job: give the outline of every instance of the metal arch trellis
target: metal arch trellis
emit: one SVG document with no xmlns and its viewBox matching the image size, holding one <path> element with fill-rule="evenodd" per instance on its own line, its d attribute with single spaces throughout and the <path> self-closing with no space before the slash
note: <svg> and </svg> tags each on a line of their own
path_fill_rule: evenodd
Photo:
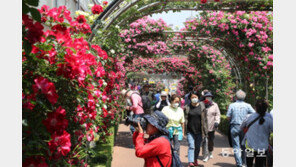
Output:
<svg viewBox="0 0 296 167">
<path fill-rule="evenodd" d="M 226 58 L 230 64 L 233 68 L 232 68 L 235 75 L 236 79 L 239 83 L 240 84 L 242 84 L 241 71 L 241 70 L 237 64 L 236 62 L 231 55 L 230 55 L 225 51 L 225 47 L 221 47 L 217 48 L 217 46 L 213 45 L 214 42 L 213 37 L 209 36 L 197 36 L 193 39 L 185 39 L 177 40 L 165 41 L 168 42 L 187 42 L 200 42 L 200 40 L 206 41 L 213 47 L 218 50 L 221 50 L 221 48 L 224 48 L 222 52 L 222 53 Z M 184 33 L 191 33 L 191 31 L 164 31 L 164 33 L 182 33 L 184 36 Z M 225 42 L 229 42 L 221 39 L 220 39 L 220 41 Z M 238 85 L 236 85 L 237 87 L 238 89 Z"/>
<path fill-rule="evenodd" d="M 272 4 L 272 0 L 256 0 L 252 1 L 248 0 L 224 0 L 224 2 L 221 2 L 222 0 L 214 7 L 203 5 L 196 3 L 197 5 L 189 7 L 173 7 L 167 4 L 169 3 L 171 4 L 174 2 L 186 1 L 189 2 L 198 2 L 201 0 L 196 0 L 192 1 L 188 0 L 164 0 L 158 1 L 150 0 L 143 0 L 148 2 L 141 6 L 136 10 L 142 14 L 140 15 L 136 15 L 129 17 L 123 18 L 120 22 L 116 22 L 116 24 L 121 26 L 122 24 L 126 24 L 127 20 L 133 21 L 144 16 L 150 15 L 156 13 L 160 13 L 164 11 L 172 11 L 189 10 L 193 10 L 197 11 L 202 10 L 222 10 L 226 11 L 245 10 L 259 10 L 272 11 Z M 123 13 L 127 11 L 132 7 L 136 5 L 141 0 L 129 0 L 129 2 L 122 0 L 113 0 L 110 4 L 100 16 L 96 20 L 92 26 L 92 30 L 96 29 L 100 26 L 105 30 L 109 28 L 111 24 L 113 24 Z M 240 3 L 244 6 L 244 3 L 252 3 L 261 2 L 264 6 L 264 2 L 271 2 L 262 8 L 254 8 L 250 7 L 245 9 L 233 7 L 226 2 Z M 231 56 L 224 50 L 223 54 L 228 57 L 229 62 L 233 67 L 237 79 L 241 84 L 241 73 L 239 68 Z M 162 5 L 161 9 L 153 10 L 148 10 L 158 5 Z M 203 37 L 199 37 L 199 41 L 200 40 L 210 41 L 212 39 Z M 196 40 L 179 40 L 181 41 L 174 40 L 180 42 L 186 41 L 191 42 L 199 42 Z M 94 30 L 89 39 L 91 41 L 95 35 Z M 211 3 L 215 0 L 207 0 Z M 101 20 L 105 20 L 106 22 L 102 21 Z M 103 24 L 98 25 L 102 22 Z M 225 2 L 227 4 L 222 4 Z M 107 34 L 106 38 L 109 35 Z"/>
<path fill-rule="evenodd" d="M 166 8 L 167 4 L 167 3 L 182 2 L 200 2 L 200 0 L 161 0 L 163 1 L 144 0 L 145 4 L 145 5 L 140 7 L 138 10 L 139 12 L 143 12 L 159 4 L 164 4 L 160 10 L 149 12 L 140 16 L 141 17 L 145 16 L 150 14 L 157 13 L 164 11 L 179 10 L 197 10 L 195 11 L 202 10 L 238 10 L 272 10 L 272 0 L 256 0 L 252 1 L 248 0 L 221 0 L 221 2 L 214 2 L 214 0 L 210 0 L 205 4 L 199 4 L 196 6 L 188 8 L 184 7 L 178 8 Z M 109 20 L 107 21 L 109 22 L 105 24 L 103 29 L 107 29 L 114 21 L 126 11 L 128 10 L 139 2 L 141 1 L 139 0 L 130 0 L 130 2 L 126 3 L 128 1 L 120 0 L 113 0 L 108 6 L 95 21 L 91 28 L 93 30 L 98 28 L 99 23 L 102 23 L 102 20 Z M 261 5 L 257 8 L 246 7 L 246 9 L 238 8 L 232 4 L 241 3 L 243 7 L 243 5 L 249 3 L 259 3 L 260 1 Z M 93 39 L 95 35 L 94 30 L 89 39 L 90 42 Z M 118 8 L 120 4 L 124 3 L 125 2 L 126 4 L 121 7 L 123 8 Z M 216 4 L 213 6 L 206 6 L 209 4 Z M 137 18 L 130 17 L 126 19 L 135 19 Z M 121 23 L 120 24 L 125 22 L 126 20 L 125 21 L 121 21 Z"/>
</svg>

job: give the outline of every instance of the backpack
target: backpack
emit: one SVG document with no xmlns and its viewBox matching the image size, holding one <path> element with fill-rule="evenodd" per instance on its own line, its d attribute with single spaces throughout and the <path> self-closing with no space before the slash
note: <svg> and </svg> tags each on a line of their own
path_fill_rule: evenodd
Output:
<svg viewBox="0 0 296 167">
<path fill-rule="evenodd" d="M 148 95 L 142 95 L 142 97 L 139 93 L 135 92 L 131 94 L 137 94 L 141 97 L 143 106 L 138 105 L 143 108 L 145 114 L 150 114 L 150 110 L 152 105 L 151 106 L 151 102 L 149 98 L 148 99 Z"/>
<path fill-rule="evenodd" d="M 169 139 L 168 136 L 164 135 L 163 135 L 159 137 L 163 137 L 167 139 L 170 143 L 171 150 L 172 156 L 172 160 L 171 167 L 183 167 L 182 163 L 179 157 L 179 155 L 174 152 L 173 148 Z M 158 156 L 156 156 L 157 159 L 161 166 L 161 167 L 165 167 L 164 166 L 160 160 Z"/>
<path fill-rule="evenodd" d="M 142 107 L 145 113 L 145 114 L 149 114 L 152 106 L 151 101 L 148 96 L 148 95 L 143 94 L 141 97 L 142 98 L 142 102 L 143 106 Z"/>
</svg>

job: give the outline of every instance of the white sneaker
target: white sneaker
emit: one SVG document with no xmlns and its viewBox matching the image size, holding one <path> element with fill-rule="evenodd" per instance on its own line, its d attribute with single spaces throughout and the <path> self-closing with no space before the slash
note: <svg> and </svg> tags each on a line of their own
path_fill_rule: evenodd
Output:
<svg viewBox="0 0 296 167">
<path fill-rule="evenodd" d="M 209 157 L 211 159 L 213 159 L 213 156 L 211 151 Z"/>
<path fill-rule="evenodd" d="M 209 160 L 209 156 L 206 156 L 203 160 L 203 162 L 207 162 Z"/>
</svg>

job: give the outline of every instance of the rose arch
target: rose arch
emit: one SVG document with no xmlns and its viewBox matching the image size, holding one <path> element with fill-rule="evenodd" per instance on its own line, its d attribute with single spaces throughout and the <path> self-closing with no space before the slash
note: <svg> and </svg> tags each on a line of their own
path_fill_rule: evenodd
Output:
<svg viewBox="0 0 296 167">
<path fill-rule="evenodd" d="M 33 6 L 38 6 L 38 1 L 23 1 L 22 36 L 22 67 L 23 71 L 22 96 L 23 163 L 28 166 L 33 165 L 83 166 L 94 163 L 99 153 L 95 144 L 101 144 L 117 130 L 113 129 L 119 121 L 118 111 L 122 111 L 125 101 L 119 97 L 119 92 L 124 86 L 124 80 L 127 72 L 134 71 L 144 71 L 149 74 L 160 73 L 177 73 L 185 77 L 179 83 L 179 91 L 181 95 L 188 85 L 196 85 L 199 90 L 206 88 L 212 90 L 216 97 L 221 109 L 225 110 L 231 99 L 234 90 L 241 88 L 247 91 L 249 102 L 259 96 L 265 96 L 272 103 L 273 48 L 272 41 L 272 0 L 196 0 L 192 1 L 172 0 L 115 0 L 108 4 L 93 7 L 93 14 L 80 12 L 74 20 L 67 9 L 63 6 L 51 9 L 44 5 L 39 11 Z M 149 20 L 148 15 L 165 11 L 179 11 L 182 10 L 198 10 L 203 11 L 198 18 L 185 22 L 185 28 L 177 32 L 172 30 L 162 21 Z"/>
<path fill-rule="evenodd" d="M 149 32 L 141 31 L 142 32 L 133 31 L 134 34 L 125 39 L 123 46 L 126 46 L 130 52 L 128 56 L 135 56 L 140 55 L 145 57 L 153 55 L 157 57 L 171 55 L 177 53 L 178 49 L 173 49 L 179 46 L 179 50 L 188 55 L 188 60 L 197 67 L 201 67 L 201 63 L 205 65 L 210 58 L 206 59 L 200 59 L 196 54 L 201 51 L 190 47 L 200 48 L 203 46 L 210 47 L 220 52 L 229 64 L 232 72 L 231 78 L 233 78 L 237 88 L 241 88 L 247 91 L 250 99 L 256 99 L 253 97 L 264 96 L 272 102 L 272 87 L 270 86 L 272 82 L 272 1 L 243 1 L 213 1 L 209 0 L 207 1 L 140 1 L 132 1 L 129 3 L 122 3 L 118 1 L 114 1 L 113 7 L 110 6 L 110 11 L 103 14 L 96 20 L 92 26 L 93 30 L 99 28 L 104 37 L 108 38 L 108 35 L 115 35 L 108 29 L 112 29 L 116 26 L 128 29 L 133 25 L 135 20 L 151 14 L 165 11 L 196 10 L 209 10 L 200 14 L 200 18 L 186 22 L 186 28 L 179 32 L 173 32 L 165 27 L 164 29 L 155 29 Z M 95 39 L 98 36 L 92 35 L 89 40 Z M 152 53 L 157 49 L 158 53 Z M 153 46 L 158 48 L 152 48 L 148 46 Z M 175 44 L 172 43 L 178 40 Z M 129 43 L 129 45 L 124 44 Z"/>
</svg>

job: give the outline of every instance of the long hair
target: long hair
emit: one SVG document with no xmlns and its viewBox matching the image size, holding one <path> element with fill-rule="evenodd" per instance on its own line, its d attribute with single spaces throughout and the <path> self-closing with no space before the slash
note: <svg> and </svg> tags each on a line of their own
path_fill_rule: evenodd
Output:
<svg viewBox="0 0 296 167">
<path fill-rule="evenodd" d="M 261 117 L 259 121 L 259 124 L 262 125 L 265 121 L 264 117 L 269 105 L 267 101 L 264 99 L 261 99 L 257 100 L 255 107 L 256 107 L 256 111 Z"/>
</svg>

